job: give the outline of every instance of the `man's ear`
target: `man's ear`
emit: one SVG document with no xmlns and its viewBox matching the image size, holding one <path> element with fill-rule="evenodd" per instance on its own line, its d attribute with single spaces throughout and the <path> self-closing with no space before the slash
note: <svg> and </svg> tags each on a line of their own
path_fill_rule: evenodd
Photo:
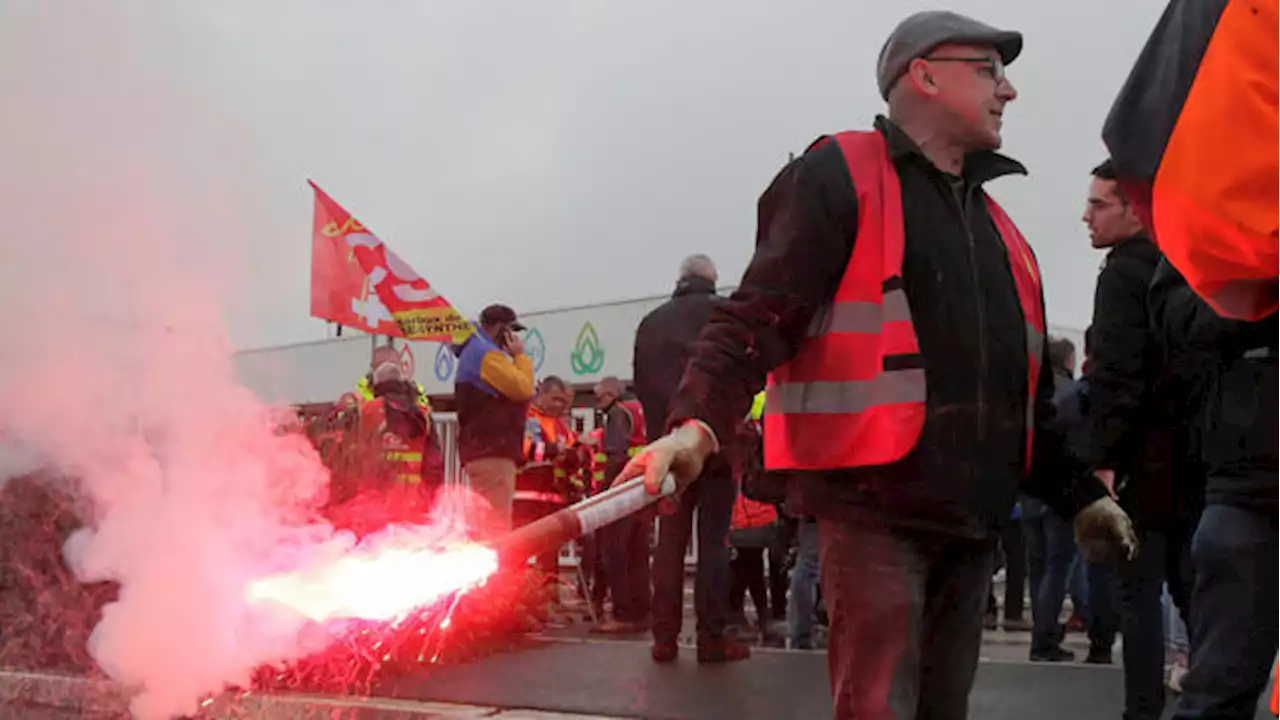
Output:
<svg viewBox="0 0 1280 720">
<path fill-rule="evenodd" d="M 911 83 L 914 89 L 922 94 L 934 94 L 937 90 L 937 82 L 923 59 L 917 58 L 908 65 L 906 80 Z"/>
</svg>

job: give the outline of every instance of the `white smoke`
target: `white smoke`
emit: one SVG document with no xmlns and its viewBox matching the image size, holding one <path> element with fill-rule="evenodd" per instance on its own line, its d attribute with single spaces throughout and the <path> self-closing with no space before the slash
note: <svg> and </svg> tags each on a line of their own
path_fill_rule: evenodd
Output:
<svg viewBox="0 0 1280 720">
<path fill-rule="evenodd" d="M 8 111 L 0 115 L 0 407 L 0 475 L 17 476 L 44 462 L 74 483 L 93 513 L 90 526 L 67 541 L 63 555 L 81 580 L 119 580 L 119 600 L 107 607 L 90 641 L 90 653 L 112 678 L 139 691 L 132 708 L 139 718 L 163 718 L 194 711 L 201 696 L 244 682 L 257 665 L 306 653 L 297 639 L 300 621 L 248 606 L 244 599 L 246 582 L 264 573 L 280 547 L 308 547 L 333 535 L 327 525 L 308 524 L 327 487 L 327 475 L 303 437 L 276 435 L 276 413 L 235 381 L 223 315 L 253 259 L 244 236 L 262 232 L 251 178 L 226 172 L 245 151 L 214 109 L 193 105 L 179 78 L 165 78 L 167 60 L 137 56 L 117 13 L 135 12 L 132 28 L 140 27 L 161 8 L 73 4 L 62 10 L 21 3 L 6 10 L 4 49 L 16 61 L 0 64 Z M 278 271 L 306 273 L 309 218 L 300 174 L 297 266 Z M 66 42 L 47 42 L 51 32 Z"/>
<path fill-rule="evenodd" d="M 295 638 L 302 620 L 272 615 L 245 603 L 245 585 L 267 572 L 278 547 L 310 544 L 331 534 L 329 526 L 310 524 L 310 509 L 323 499 L 328 478 L 305 437 L 276 435 L 277 415 L 236 382 L 210 296 L 182 292 L 182 282 L 160 282 L 154 288 L 165 313 L 127 315 L 123 323 L 94 322 L 85 317 L 91 298 L 70 296 L 58 309 L 60 342 L 6 343 L 0 351 L 0 393 L 6 413 L 6 445 L 22 449 L 14 470 L 29 470 L 37 457 L 50 461 L 62 476 L 76 479 L 93 506 L 91 525 L 69 538 L 64 550 L 67 563 L 82 581 L 117 580 L 121 588 L 118 601 L 108 606 L 90 641 L 90 654 L 113 679 L 140 690 L 132 710 L 141 718 L 160 718 L 193 711 L 199 698 L 230 683 L 247 685 L 250 671 L 260 664 L 304 653 Z M 185 279 L 196 289 L 188 267 L 163 268 L 171 280 Z M 112 297 L 112 286 L 107 282 L 93 285 L 96 299 Z"/>
</svg>

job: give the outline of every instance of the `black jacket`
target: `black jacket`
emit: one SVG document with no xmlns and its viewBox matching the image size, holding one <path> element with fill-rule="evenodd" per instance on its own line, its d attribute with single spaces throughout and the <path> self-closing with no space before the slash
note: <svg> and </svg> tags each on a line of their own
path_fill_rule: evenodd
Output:
<svg viewBox="0 0 1280 720">
<path fill-rule="evenodd" d="M 1221 318 L 1187 285 L 1184 278 L 1166 261 L 1161 262 L 1150 291 L 1151 318 L 1167 363 L 1165 393 L 1167 411 L 1181 430 L 1174 443 L 1178 449 L 1174 487 L 1181 489 L 1179 495 L 1194 511 L 1200 503 L 1234 505 L 1277 516 L 1278 435 L 1277 414 L 1278 396 L 1276 354 L 1278 326 L 1275 315 L 1254 323 Z"/>
<path fill-rule="evenodd" d="M 1089 435 L 1085 460 L 1093 467 L 1115 470 L 1121 503 L 1140 523 L 1162 525 L 1174 517 L 1171 423 L 1161 408 L 1162 361 L 1159 343 L 1152 329 L 1148 308 L 1148 291 L 1161 256 L 1158 249 L 1143 234 L 1122 242 L 1110 251 L 1096 285 L 1090 349 L 1090 401 L 1088 411 Z"/>
<path fill-rule="evenodd" d="M 712 307 L 721 300 L 716 294 L 714 283 L 701 277 L 686 277 L 679 280 L 671 299 L 645 316 L 636 331 L 633 361 L 634 392 L 645 412 L 647 438 L 652 442 L 664 434 L 671 401 L 678 387 L 698 336 L 710 318 Z"/>
<path fill-rule="evenodd" d="M 976 153 L 966 159 L 963 177 L 948 176 L 935 167 L 908 136 L 883 117 L 875 125 L 885 136 L 901 185 L 906 242 L 903 274 L 928 381 L 927 419 L 920 442 L 906 458 L 889 466 L 798 474 L 792 483 L 791 512 L 855 521 L 866 519 L 981 537 L 1007 522 L 1021 484 L 1028 494 L 1042 497 L 1067 518 L 1106 491 L 1063 452 L 1062 439 L 1053 426 L 1052 372 L 1042 371 L 1036 393 L 1036 462 L 1050 469 L 1027 480 L 1023 471 L 1027 364 L 1025 326 L 1005 248 L 987 212 L 982 184 L 1003 175 L 1026 172 L 1018 162 L 994 153 Z M 672 407 L 671 423 L 697 417 L 709 423 L 720 439 L 729 438 L 769 371 L 794 357 L 816 313 L 831 300 L 850 259 L 857 233 L 858 203 L 847 166 L 836 142 L 816 145 L 784 168 L 760 200 L 757 249 L 736 293 L 714 309 Z"/>
</svg>

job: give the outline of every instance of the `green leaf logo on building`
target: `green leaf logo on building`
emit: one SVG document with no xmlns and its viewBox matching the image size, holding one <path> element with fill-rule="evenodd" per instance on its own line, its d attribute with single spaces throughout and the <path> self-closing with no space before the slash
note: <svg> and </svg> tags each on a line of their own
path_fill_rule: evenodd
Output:
<svg viewBox="0 0 1280 720">
<path fill-rule="evenodd" d="M 580 331 L 570 357 L 572 369 L 575 374 L 581 376 L 595 374 L 602 370 L 605 359 L 605 351 L 601 344 L 597 333 L 591 322 L 586 322 Z"/>
</svg>

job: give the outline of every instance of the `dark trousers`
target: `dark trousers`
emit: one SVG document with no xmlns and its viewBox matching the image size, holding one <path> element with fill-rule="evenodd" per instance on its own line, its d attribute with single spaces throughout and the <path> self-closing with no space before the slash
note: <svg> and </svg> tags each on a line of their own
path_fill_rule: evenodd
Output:
<svg viewBox="0 0 1280 720">
<path fill-rule="evenodd" d="M 1163 614 L 1161 600 L 1163 586 L 1167 581 L 1170 594 L 1178 608 L 1185 614 L 1188 603 L 1187 579 L 1182 574 L 1182 557 L 1186 549 L 1185 533 L 1172 533 L 1162 530 L 1146 529 L 1141 532 L 1138 554 L 1133 560 L 1119 565 L 1117 574 L 1125 683 L 1125 720 L 1159 720 L 1165 707 L 1164 667 L 1165 648 Z"/>
<path fill-rule="evenodd" d="M 795 535 L 796 521 L 780 514 L 779 523 L 775 529 L 774 538 L 768 549 L 768 568 L 769 602 L 771 619 L 778 620 L 785 619 L 788 605 L 787 597 L 790 581 L 786 565 L 789 548 Z"/>
<path fill-rule="evenodd" d="M 542 575 L 544 593 L 548 601 L 559 603 L 559 547 L 545 551 L 535 557 L 535 566 Z M 560 505 L 536 501 L 513 500 L 512 524 L 513 528 L 520 528 L 560 509 Z"/>
<path fill-rule="evenodd" d="M 977 667 L 985 607 L 994 566 L 995 540 L 980 540 L 819 519 L 821 577 L 830 617 L 828 661 L 836 718 L 930 718 L 934 720 L 963 720 L 968 715 L 968 700 Z"/>
<path fill-rule="evenodd" d="M 729 604 L 730 611 L 735 615 L 744 615 L 745 596 L 749 591 L 756 610 L 758 623 L 763 627 L 769 618 L 769 607 L 764 558 L 766 549 L 761 547 L 743 547 L 734 549 L 730 567 L 731 577 Z"/>
<path fill-rule="evenodd" d="M 694 592 L 698 643 L 703 644 L 718 640 L 724 635 L 729 591 L 729 559 L 727 542 L 733 505 L 737 489 L 731 474 L 705 473 L 682 494 L 674 513 L 660 517 L 658 542 L 654 560 L 653 635 L 657 643 L 675 643 L 682 626 L 684 575 L 684 556 L 692 531 L 694 514 L 697 513 L 698 553 Z"/>
<path fill-rule="evenodd" d="M 1032 570 L 1032 613 L 1033 617 L 1032 652 L 1046 652 L 1062 642 L 1059 619 L 1066 593 L 1067 576 L 1076 551 L 1073 532 L 1071 524 L 1039 501 L 1024 504 L 1022 523 L 1029 526 L 1029 554 L 1033 555 Z M 1028 514 L 1028 504 L 1033 512 Z"/>
<path fill-rule="evenodd" d="M 1249 510 L 1213 504 L 1205 509 L 1193 538 L 1191 552 L 1194 565 L 1194 586 L 1191 602 L 1191 664 L 1174 715 L 1178 720 L 1209 717 L 1227 720 L 1253 718 L 1277 652 L 1278 581 L 1277 520 Z"/>
<path fill-rule="evenodd" d="M 607 581 L 598 532 L 582 538 L 581 542 L 582 554 L 580 560 L 582 568 L 582 579 L 585 585 L 582 589 L 583 596 L 596 608 L 602 608 L 606 598 L 608 590 Z"/>
<path fill-rule="evenodd" d="M 1081 561 L 1085 563 L 1085 570 L 1087 577 L 1089 614 L 1088 619 L 1088 634 L 1090 641 L 1090 652 L 1101 654 L 1109 653 L 1114 644 L 1119 627 L 1119 612 L 1117 607 L 1115 570 L 1112 565 L 1101 562 L 1088 562 L 1082 556 Z"/>
<path fill-rule="evenodd" d="M 601 549 L 604 554 L 606 579 L 613 598 L 613 619 L 627 623 L 641 623 L 649 617 L 651 596 L 650 579 L 650 537 L 652 522 L 645 513 L 626 517 L 600 529 Z"/>
</svg>

